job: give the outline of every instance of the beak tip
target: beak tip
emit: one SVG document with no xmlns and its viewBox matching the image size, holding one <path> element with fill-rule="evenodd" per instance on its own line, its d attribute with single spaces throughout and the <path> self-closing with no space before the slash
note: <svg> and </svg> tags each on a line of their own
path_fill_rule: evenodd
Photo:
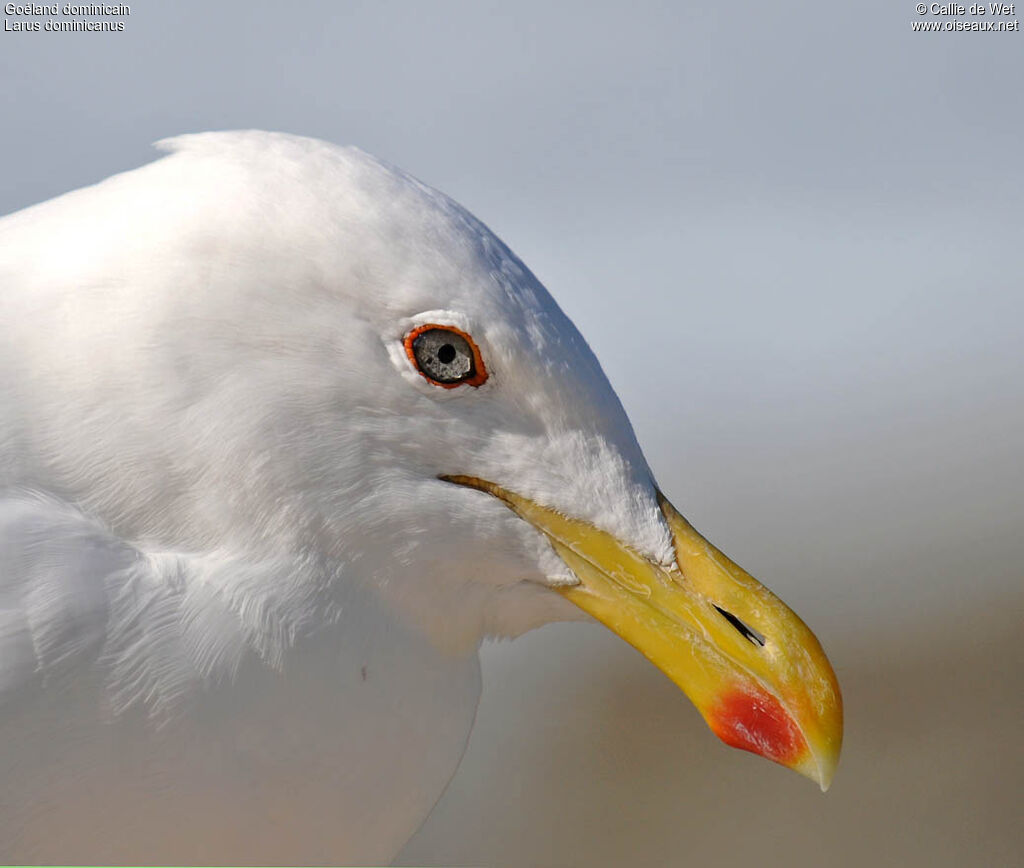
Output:
<svg viewBox="0 0 1024 868">
<path fill-rule="evenodd" d="M 816 773 L 813 778 L 819 785 L 822 793 L 827 792 L 831 787 L 838 764 L 839 758 L 839 751 L 828 751 L 822 755 L 818 754 L 815 755 Z"/>
<path fill-rule="evenodd" d="M 818 784 L 822 792 L 829 790 L 838 762 L 838 750 L 833 750 L 828 746 L 815 750 L 802 729 L 774 696 L 756 689 L 742 688 L 728 692 L 718 703 L 708 718 L 711 729 L 727 745 L 753 753 L 790 768 Z"/>
<path fill-rule="evenodd" d="M 807 739 L 808 751 L 802 761 L 792 766 L 794 769 L 819 785 L 821 792 L 827 792 L 830 788 L 836 772 L 840 757 L 841 731 L 839 735 L 823 739 L 812 736 Z"/>
<path fill-rule="evenodd" d="M 822 793 L 827 792 L 830 788 L 833 780 L 835 768 L 833 763 L 830 768 L 822 768 L 820 765 L 816 767 L 813 773 L 806 776 L 818 784 Z"/>
</svg>

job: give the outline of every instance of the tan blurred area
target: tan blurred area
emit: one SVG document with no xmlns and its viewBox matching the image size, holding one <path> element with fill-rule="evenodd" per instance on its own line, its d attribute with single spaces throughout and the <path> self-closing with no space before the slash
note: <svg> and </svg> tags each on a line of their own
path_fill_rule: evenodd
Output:
<svg viewBox="0 0 1024 868">
<path fill-rule="evenodd" d="M 681 693 L 653 667 L 603 628 L 592 625 L 555 625 L 484 651 L 485 693 L 470 746 L 457 777 L 429 820 L 402 853 L 398 865 L 659 865 L 730 866 L 1024 866 L 1024 747 L 1023 596 L 933 623 L 917 623 L 896 634 L 827 647 L 845 692 L 846 732 L 842 761 L 831 790 L 823 795 L 812 783 L 786 770 L 719 744 Z"/>
</svg>

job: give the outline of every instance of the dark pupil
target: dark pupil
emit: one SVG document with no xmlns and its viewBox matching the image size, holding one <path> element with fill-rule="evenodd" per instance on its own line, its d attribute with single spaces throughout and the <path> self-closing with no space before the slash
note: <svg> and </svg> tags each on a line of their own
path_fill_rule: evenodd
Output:
<svg viewBox="0 0 1024 868">
<path fill-rule="evenodd" d="M 456 349 L 450 344 L 445 344 L 437 350 L 437 357 L 440 362 L 444 364 L 449 364 L 456 358 Z"/>
</svg>

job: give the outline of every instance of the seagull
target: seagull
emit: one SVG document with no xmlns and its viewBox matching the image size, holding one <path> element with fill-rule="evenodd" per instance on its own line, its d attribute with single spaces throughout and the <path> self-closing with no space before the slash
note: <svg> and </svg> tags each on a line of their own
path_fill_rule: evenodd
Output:
<svg viewBox="0 0 1024 868">
<path fill-rule="evenodd" d="M 166 154 L 152 163 L 0 219 L 0 837 L 3 861 L 154 864 L 385 863 L 394 857 L 442 794 L 466 747 L 481 690 L 479 645 L 554 621 L 594 618 L 635 647 L 684 691 L 719 738 L 829 786 L 840 752 L 843 713 L 836 677 L 816 637 L 788 607 L 701 536 L 659 490 L 621 404 L 584 339 L 534 275 L 489 229 L 450 198 L 357 149 L 279 133 L 243 131 L 185 135 L 157 144 Z"/>
</svg>

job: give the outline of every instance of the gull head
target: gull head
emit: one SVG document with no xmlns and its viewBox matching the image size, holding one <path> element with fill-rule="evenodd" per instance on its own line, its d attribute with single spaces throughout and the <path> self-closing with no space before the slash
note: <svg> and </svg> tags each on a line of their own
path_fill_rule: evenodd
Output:
<svg viewBox="0 0 1024 868">
<path fill-rule="evenodd" d="M 72 269 L 82 283 L 75 309 L 56 319 L 71 358 L 44 367 L 51 418 L 76 419 L 47 459 L 54 473 L 127 535 L 163 539 L 178 545 L 310 553 L 338 566 L 331 581 L 360 582 L 438 646 L 460 654 L 489 636 L 514 636 L 548 621 L 593 617 L 624 638 L 679 684 L 722 740 L 788 766 L 827 786 L 838 758 L 842 727 L 840 693 L 832 670 L 813 633 L 782 602 L 696 532 L 658 488 L 625 413 L 588 344 L 533 274 L 477 219 L 444 195 L 360 151 L 283 134 L 205 133 L 166 141 L 166 158 L 54 202 L 87 229 L 47 269 Z"/>
</svg>

